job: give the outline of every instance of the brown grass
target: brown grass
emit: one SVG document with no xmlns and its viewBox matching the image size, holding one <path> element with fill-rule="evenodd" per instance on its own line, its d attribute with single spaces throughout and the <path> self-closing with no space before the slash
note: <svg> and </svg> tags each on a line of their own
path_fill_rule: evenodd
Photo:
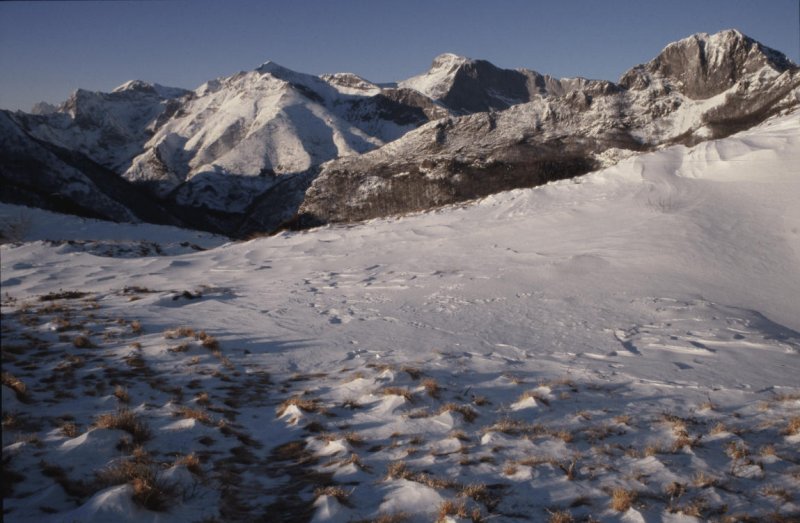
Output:
<svg viewBox="0 0 800 523">
<path fill-rule="evenodd" d="M 717 478 L 713 477 L 702 471 L 695 473 L 692 479 L 692 483 L 695 487 L 702 488 L 706 488 L 717 485 L 719 481 Z"/>
<path fill-rule="evenodd" d="M 180 328 L 164 331 L 164 338 L 169 339 L 185 338 L 187 337 L 191 338 L 195 337 L 195 331 L 188 327 L 178 327 Z"/>
<path fill-rule="evenodd" d="M 725 450 L 729 457 L 733 459 L 743 459 L 747 458 L 750 454 L 749 450 L 744 442 L 740 442 L 730 441 L 726 446 Z"/>
<path fill-rule="evenodd" d="M 188 419 L 194 419 L 206 425 L 214 425 L 214 420 L 212 416 L 208 414 L 205 410 L 192 408 L 191 407 L 181 406 L 175 413 L 176 416 L 182 417 Z"/>
<path fill-rule="evenodd" d="M 387 469 L 386 479 L 410 479 L 413 474 L 407 467 L 407 464 L 403 461 L 396 461 L 391 463 Z"/>
<path fill-rule="evenodd" d="M 204 331 L 201 331 L 194 336 L 199 340 L 202 346 L 208 349 L 213 350 L 220 350 L 220 345 L 217 339 L 213 336 L 208 334 Z"/>
<path fill-rule="evenodd" d="M 2 371 L 2 385 L 6 386 L 13 390 L 18 400 L 24 402 L 29 401 L 29 396 L 26 385 L 23 381 L 7 371 Z"/>
<path fill-rule="evenodd" d="M 118 384 L 115 388 L 114 395 L 120 403 L 127 404 L 130 402 L 130 397 L 128 392 L 126 388 Z"/>
<path fill-rule="evenodd" d="M 460 405 L 453 403 L 447 403 L 440 408 L 438 412 L 440 414 L 452 411 L 457 412 L 462 415 L 465 422 L 471 423 L 478 417 L 478 413 L 468 405 Z"/>
<path fill-rule="evenodd" d="M 464 497 L 468 497 L 479 503 L 483 503 L 485 505 L 492 505 L 495 501 L 486 485 L 482 483 L 471 483 L 473 484 L 464 485 L 459 492 L 459 496 Z"/>
<path fill-rule="evenodd" d="M 187 454 L 176 459 L 175 464 L 184 466 L 193 474 L 199 476 L 203 474 L 200 458 L 194 453 Z"/>
<path fill-rule="evenodd" d="M 169 352 L 176 353 L 180 353 L 187 352 L 190 348 L 191 346 L 189 342 L 184 342 L 179 344 L 178 345 L 167 348 L 168 353 Z"/>
<path fill-rule="evenodd" d="M 407 373 L 411 379 L 415 380 L 419 380 L 422 375 L 422 371 L 420 369 L 413 367 L 406 366 L 401 368 L 402 371 Z"/>
<path fill-rule="evenodd" d="M 611 508 L 616 511 L 621 512 L 626 512 L 631 508 L 638 497 L 638 493 L 633 490 L 629 490 L 621 488 L 615 488 L 611 493 Z"/>
<path fill-rule="evenodd" d="M 74 337 L 72 341 L 73 345 L 77 348 L 94 348 L 95 346 L 93 342 L 85 335 L 79 335 Z"/>
<path fill-rule="evenodd" d="M 352 492 L 347 490 L 343 487 L 338 485 L 331 485 L 317 488 L 314 493 L 315 498 L 323 496 L 329 496 L 334 498 L 341 504 L 347 506 L 352 506 L 349 501 L 349 498 Z"/>
<path fill-rule="evenodd" d="M 290 406 L 294 406 L 306 412 L 324 413 L 325 409 L 320 406 L 320 401 L 315 398 L 305 398 L 301 396 L 294 396 L 284 401 L 279 407 L 277 413 L 278 417 L 282 416 Z"/>
<path fill-rule="evenodd" d="M 524 392 L 518 397 L 517 402 L 520 402 L 528 399 L 532 399 L 549 407 L 550 401 L 540 393 L 533 390 L 529 390 Z"/>
<path fill-rule="evenodd" d="M 394 395 L 403 397 L 406 401 L 413 402 L 413 396 L 412 392 L 405 388 L 399 387 L 387 387 L 381 390 L 382 395 Z"/>
<path fill-rule="evenodd" d="M 574 523 L 575 520 L 571 513 L 567 511 L 551 511 L 548 518 L 548 523 Z"/>
<path fill-rule="evenodd" d="M 795 416 L 790 418 L 785 429 L 781 432 L 785 435 L 793 435 L 800 434 L 800 416 Z"/>
<path fill-rule="evenodd" d="M 201 392 L 195 395 L 195 402 L 199 405 L 206 407 L 210 405 L 211 403 L 209 395 L 207 392 Z"/>
<path fill-rule="evenodd" d="M 150 435 L 149 427 L 133 412 L 125 408 L 121 408 L 115 413 L 108 413 L 99 415 L 95 421 L 94 426 L 104 429 L 113 429 L 127 431 L 133 438 L 134 442 L 141 443 L 149 439 Z"/>
<path fill-rule="evenodd" d="M 468 510 L 465 502 L 461 501 L 457 502 L 453 500 L 445 500 L 440 504 L 437 517 L 437 521 L 443 521 L 448 516 L 455 516 L 461 518 L 468 518 Z"/>
<path fill-rule="evenodd" d="M 431 397 L 435 399 L 439 397 L 441 389 L 435 379 L 428 378 L 424 380 L 423 379 L 422 384 L 427 394 Z"/>
<path fill-rule="evenodd" d="M 165 511 L 172 505 L 178 494 L 177 487 L 159 477 L 156 467 L 148 463 L 126 460 L 117 463 L 97 473 L 98 483 L 103 486 L 128 483 L 132 486 L 134 502 L 149 510 L 160 512 Z"/>
<path fill-rule="evenodd" d="M 77 437 L 80 433 L 78 427 L 75 423 L 71 422 L 65 422 L 60 426 L 60 430 L 63 435 L 69 438 L 73 438 Z"/>
</svg>

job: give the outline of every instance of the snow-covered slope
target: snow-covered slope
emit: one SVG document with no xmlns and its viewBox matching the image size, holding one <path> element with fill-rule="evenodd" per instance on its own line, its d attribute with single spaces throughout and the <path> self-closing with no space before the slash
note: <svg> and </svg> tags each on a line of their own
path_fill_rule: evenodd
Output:
<svg viewBox="0 0 800 523">
<path fill-rule="evenodd" d="M 797 465 L 800 460 L 800 231 L 800 119 L 791 114 L 722 140 L 643 154 L 582 177 L 494 195 L 471 204 L 398 218 L 284 234 L 182 255 L 110 259 L 41 241 L 2 246 L 3 437 L 5 521 L 159 521 L 272 519 L 327 522 L 378 519 L 413 522 L 486 520 L 499 522 L 591 520 L 604 522 L 795 521 L 799 516 Z"/>
</svg>

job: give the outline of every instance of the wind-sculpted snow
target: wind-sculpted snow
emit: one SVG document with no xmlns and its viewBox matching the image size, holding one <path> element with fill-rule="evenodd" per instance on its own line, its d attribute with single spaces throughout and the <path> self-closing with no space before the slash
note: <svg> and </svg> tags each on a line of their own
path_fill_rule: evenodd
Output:
<svg viewBox="0 0 800 523">
<path fill-rule="evenodd" d="M 359 224 L 331 226 L 239 242 L 174 228 L 101 222 L 0 205 L 0 225 L 16 230 L 16 241 L 0 246 L 2 311 L 3 517 L 6 522 L 115 521 L 401 521 L 405 522 L 632 521 L 796 521 L 800 516 L 800 388 L 797 378 L 800 368 L 800 121 L 794 113 L 730 137 L 638 155 L 581 177 L 493 195 L 469 204 Z"/>
</svg>

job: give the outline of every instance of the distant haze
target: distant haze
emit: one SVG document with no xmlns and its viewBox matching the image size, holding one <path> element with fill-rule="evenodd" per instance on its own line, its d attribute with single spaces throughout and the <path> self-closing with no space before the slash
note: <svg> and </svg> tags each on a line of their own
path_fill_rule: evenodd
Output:
<svg viewBox="0 0 800 523">
<path fill-rule="evenodd" d="M 579 76 L 615 80 L 628 68 L 653 58 L 666 44 L 695 33 L 735 28 L 799 62 L 800 40 L 798 2 L 794 0 L 747 1 L 737 0 L 672 1 L 666 2 L 566 0 L 560 3 L 507 0 L 489 2 L 466 0 L 380 2 L 361 0 L 338 2 L 319 0 L 298 2 L 235 0 L 233 1 L 0 2 L 0 108 L 29 111 L 35 102 L 59 103 L 77 88 L 108 91 L 132 78 L 192 89 L 212 78 L 255 68 L 267 59 L 306 73 L 353 72 L 375 82 L 399 81 L 426 70 L 434 56 L 446 52 L 486 59 L 503 68 L 525 67 L 556 76 Z"/>
</svg>

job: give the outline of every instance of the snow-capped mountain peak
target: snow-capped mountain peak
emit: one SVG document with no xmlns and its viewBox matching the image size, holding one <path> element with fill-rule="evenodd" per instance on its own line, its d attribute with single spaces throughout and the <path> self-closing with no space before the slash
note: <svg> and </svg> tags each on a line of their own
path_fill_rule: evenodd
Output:
<svg viewBox="0 0 800 523">
<path fill-rule="evenodd" d="M 730 29 L 713 34 L 698 33 L 667 45 L 657 57 L 645 64 L 638 65 L 624 74 L 620 80 L 620 84 L 629 89 L 640 90 L 659 83 L 666 83 L 668 88 L 675 88 L 688 97 L 697 100 L 710 98 L 730 88 L 746 75 L 758 72 L 765 69 L 776 76 L 781 73 L 796 66 L 783 54 L 765 46 L 734 29 Z"/>
<path fill-rule="evenodd" d="M 167 99 L 178 98 L 187 94 L 189 91 L 185 89 L 165 86 L 157 83 L 151 83 L 140 80 L 130 80 L 113 89 L 111 93 L 136 92 L 150 94 L 154 94 L 160 98 Z"/>
</svg>

